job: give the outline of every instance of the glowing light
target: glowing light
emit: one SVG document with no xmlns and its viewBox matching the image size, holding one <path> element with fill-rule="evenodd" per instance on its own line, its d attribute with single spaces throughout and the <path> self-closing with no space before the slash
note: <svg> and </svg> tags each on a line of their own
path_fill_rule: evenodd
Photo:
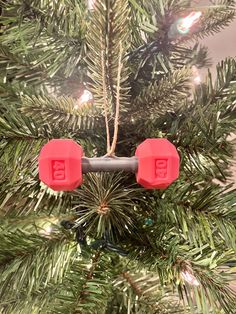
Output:
<svg viewBox="0 0 236 314">
<path fill-rule="evenodd" d="M 89 263 L 86 265 L 84 266 L 88 269 L 86 270 L 90 270 L 93 265 L 91 264 L 93 263 Z"/>
<path fill-rule="evenodd" d="M 196 85 L 199 85 L 201 83 L 201 79 L 200 75 L 197 76 L 193 79 L 195 80 L 193 80 Z"/>
<path fill-rule="evenodd" d="M 49 234 L 52 232 L 52 226 L 48 226 L 47 228 L 46 226 L 45 232 Z"/>
<path fill-rule="evenodd" d="M 93 10 L 95 7 L 96 0 L 88 0 L 87 5 L 88 5 L 88 9 L 91 10 Z"/>
<path fill-rule="evenodd" d="M 80 98 L 79 99 L 81 103 L 85 103 L 91 101 L 93 98 L 93 96 L 91 92 L 87 90 L 84 90 L 84 91 Z"/>
<path fill-rule="evenodd" d="M 193 79 L 192 80 L 194 84 L 199 85 L 201 82 L 201 77 L 199 73 L 198 68 L 196 66 L 192 66 Z"/>
<path fill-rule="evenodd" d="M 182 278 L 191 285 L 195 286 L 199 286 L 200 284 L 200 283 L 193 274 L 188 271 L 182 271 L 181 274 Z"/>
<path fill-rule="evenodd" d="M 192 26 L 198 22 L 202 14 L 203 13 L 199 11 L 197 12 L 191 12 L 187 17 L 179 19 L 178 23 L 177 24 L 177 29 L 179 33 L 183 34 L 187 34 Z"/>
<path fill-rule="evenodd" d="M 48 236 L 52 233 L 53 229 L 51 225 L 49 225 L 43 228 L 39 231 L 39 234 L 43 236 Z"/>
<path fill-rule="evenodd" d="M 39 234 L 46 237 L 50 237 L 52 233 L 55 233 L 56 231 L 55 225 L 58 225 L 58 219 L 53 217 L 48 221 L 44 222 L 38 226 L 39 230 Z"/>
<path fill-rule="evenodd" d="M 82 94 L 77 100 L 74 107 L 75 109 L 79 109 L 81 105 L 93 102 L 93 95 L 90 91 L 85 89 Z"/>
</svg>

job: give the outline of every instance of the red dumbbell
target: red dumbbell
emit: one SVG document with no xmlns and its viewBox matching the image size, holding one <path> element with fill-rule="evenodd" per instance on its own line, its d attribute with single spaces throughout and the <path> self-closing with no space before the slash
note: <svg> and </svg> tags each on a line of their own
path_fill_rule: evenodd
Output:
<svg viewBox="0 0 236 314">
<path fill-rule="evenodd" d="M 72 140 L 57 139 L 49 141 L 42 149 L 39 158 L 39 179 L 55 191 L 67 191 L 72 190 L 82 184 L 82 174 L 90 172 L 111 171 L 128 171 L 136 173 L 137 182 L 147 189 L 160 189 L 167 188 L 172 182 L 178 178 L 179 174 L 179 156 L 175 146 L 165 139 L 147 139 L 138 146 L 134 157 L 99 157 L 91 158 L 83 157 L 83 151 L 80 145 Z"/>
<path fill-rule="evenodd" d="M 136 179 L 139 184 L 148 189 L 163 189 L 167 188 L 170 184 L 178 178 L 179 174 L 179 156 L 175 146 L 166 139 L 147 139 L 137 147 L 135 154 L 138 158 L 138 170 L 136 174 Z"/>
<path fill-rule="evenodd" d="M 54 139 L 47 143 L 41 150 L 39 158 L 39 179 L 51 188 L 56 191 L 68 191 L 73 190 L 77 187 L 81 185 L 83 180 L 82 173 L 82 161 L 83 151 L 82 147 L 72 140 L 68 139 Z"/>
</svg>

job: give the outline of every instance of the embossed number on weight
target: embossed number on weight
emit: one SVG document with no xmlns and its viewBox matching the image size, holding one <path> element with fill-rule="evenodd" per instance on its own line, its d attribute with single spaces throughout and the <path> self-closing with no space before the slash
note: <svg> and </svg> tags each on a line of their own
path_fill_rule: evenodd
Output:
<svg viewBox="0 0 236 314">
<path fill-rule="evenodd" d="M 157 178 L 161 178 L 162 179 L 166 178 L 167 174 L 167 160 L 165 159 L 157 159 L 155 162 L 156 176 Z"/>
<path fill-rule="evenodd" d="M 53 180 L 65 180 L 65 161 L 61 160 L 60 161 L 56 160 L 55 160 L 53 161 L 52 162 L 53 178 Z"/>
</svg>

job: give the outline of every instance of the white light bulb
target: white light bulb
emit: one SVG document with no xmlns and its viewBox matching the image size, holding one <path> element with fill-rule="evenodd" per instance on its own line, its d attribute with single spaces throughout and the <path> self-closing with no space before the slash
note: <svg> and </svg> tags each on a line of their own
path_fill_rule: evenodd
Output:
<svg viewBox="0 0 236 314">
<path fill-rule="evenodd" d="M 89 263 L 84 266 L 88 269 L 86 270 L 90 270 L 92 266 L 92 263 Z"/>
<path fill-rule="evenodd" d="M 199 85 L 201 82 L 201 77 L 197 67 L 196 66 L 192 66 L 193 79 L 192 80 L 194 84 Z"/>
<path fill-rule="evenodd" d="M 53 229 L 51 225 L 49 225 L 43 228 L 39 231 L 39 234 L 43 236 L 48 236 L 52 233 Z"/>
<path fill-rule="evenodd" d="M 56 231 L 57 230 L 53 227 L 58 224 L 58 219 L 56 218 L 51 218 L 50 221 L 42 223 L 44 224 L 38 227 L 40 228 L 39 230 L 39 234 L 43 236 L 49 237 L 50 235 Z"/>
<path fill-rule="evenodd" d="M 197 86 L 198 85 L 201 83 L 201 79 L 200 75 L 199 75 L 194 78 L 194 82 Z"/>
<path fill-rule="evenodd" d="M 177 26 L 177 30 L 182 34 L 187 34 L 192 26 L 198 22 L 202 14 L 203 13 L 199 11 L 197 12 L 192 12 L 187 16 L 185 18 L 181 18 L 178 23 Z"/>
<path fill-rule="evenodd" d="M 88 0 L 87 3 L 88 9 L 90 10 L 94 10 L 95 6 L 96 0 Z"/>
<path fill-rule="evenodd" d="M 49 234 L 52 232 L 52 226 L 48 226 L 47 228 L 46 226 L 45 232 Z"/>
<path fill-rule="evenodd" d="M 195 286 L 199 286 L 200 284 L 200 283 L 193 274 L 188 271 L 182 271 L 181 274 L 182 278 L 191 285 Z"/>
<path fill-rule="evenodd" d="M 84 91 L 80 98 L 79 99 L 81 103 L 85 103 L 91 101 L 93 98 L 93 96 L 91 92 L 87 90 L 84 90 Z"/>
<path fill-rule="evenodd" d="M 93 100 L 93 95 L 90 91 L 85 89 L 80 97 L 76 100 L 74 108 L 77 109 L 79 109 L 81 105 L 88 103 L 91 103 Z"/>
</svg>

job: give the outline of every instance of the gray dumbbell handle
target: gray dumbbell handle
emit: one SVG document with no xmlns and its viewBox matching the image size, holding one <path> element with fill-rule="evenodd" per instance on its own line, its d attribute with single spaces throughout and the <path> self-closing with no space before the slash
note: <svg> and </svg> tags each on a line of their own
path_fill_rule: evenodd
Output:
<svg viewBox="0 0 236 314">
<path fill-rule="evenodd" d="M 123 171 L 136 173 L 138 169 L 138 158 L 136 157 L 103 157 L 91 158 L 83 157 L 82 160 L 82 173 L 95 172 L 99 172 L 104 171 L 102 172 Z"/>
</svg>

